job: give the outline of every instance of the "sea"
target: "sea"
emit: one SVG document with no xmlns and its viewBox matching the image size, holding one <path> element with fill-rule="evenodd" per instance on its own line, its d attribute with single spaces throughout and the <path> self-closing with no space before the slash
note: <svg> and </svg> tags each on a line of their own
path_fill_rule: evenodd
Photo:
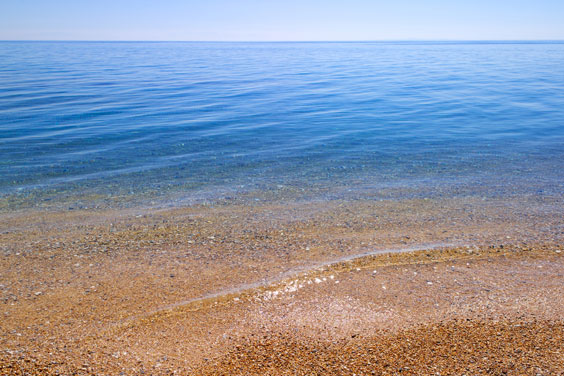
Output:
<svg viewBox="0 0 564 376">
<path fill-rule="evenodd" d="M 159 207 L 236 202 L 252 205 L 266 201 L 397 200 L 419 198 L 465 197 L 560 196 L 564 193 L 564 42 L 299 42 L 236 42 L 0 42 L 0 212 L 28 209 L 66 210 L 116 208 L 135 206 Z"/>
</svg>

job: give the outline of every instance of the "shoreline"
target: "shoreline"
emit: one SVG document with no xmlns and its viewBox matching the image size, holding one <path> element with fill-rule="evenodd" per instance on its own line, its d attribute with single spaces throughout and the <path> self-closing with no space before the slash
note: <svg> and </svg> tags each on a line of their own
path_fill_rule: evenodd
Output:
<svg viewBox="0 0 564 376">
<path fill-rule="evenodd" d="M 524 326 L 523 331 L 508 331 L 518 336 L 538 328 L 542 334 L 552 325 L 558 334 L 564 320 L 564 296 L 560 288 L 564 283 L 564 241 L 558 204 L 550 211 L 542 205 L 524 212 L 514 204 L 483 206 L 478 200 L 448 200 L 436 201 L 414 200 L 402 202 L 346 202 L 248 206 L 192 207 L 167 210 L 52 213 L 24 213 L 0 217 L 6 231 L 0 234 L 0 281 L 3 304 L 0 343 L 0 374 L 135 374 L 226 374 L 237 373 L 229 367 L 241 354 L 253 359 L 257 349 L 305 347 L 334 356 L 333 342 L 349 346 L 351 340 L 364 349 L 379 348 L 384 342 L 402 347 L 401 338 L 432 338 L 442 324 L 445 332 L 486 333 L 499 327 L 499 321 Z M 289 358 L 279 359 L 271 374 L 322 372 L 320 359 L 296 352 L 292 365 L 308 362 L 313 368 L 277 368 Z M 531 362 L 555 372 L 549 352 L 535 352 L 535 345 L 530 350 Z M 252 361 L 239 374 L 261 374 Z M 445 347 L 442 356 L 454 359 L 459 355 Z M 457 245 L 429 249 L 430 243 Z M 354 330 L 362 330 L 363 335 L 352 337 Z M 469 327 L 455 324 L 469 319 Z M 429 371 L 420 367 L 420 375 Z"/>
<path fill-rule="evenodd" d="M 435 360 L 443 360 L 441 375 L 470 371 L 474 374 L 515 374 L 532 371 L 556 373 L 564 359 L 564 298 L 559 288 L 564 283 L 562 249 L 552 246 L 519 251 L 471 251 L 463 249 L 372 256 L 300 276 L 313 282 L 302 289 L 288 289 L 292 281 L 164 310 L 110 327 L 106 330 L 77 340 L 69 339 L 50 356 L 38 350 L 18 351 L 2 349 L 0 371 L 10 374 L 138 374 L 141 369 L 146 373 L 158 375 L 179 374 L 293 374 L 365 372 L 369 369 L 380 374 L 396 374 L 401 367 L 403 374 L 431 374 Z M 500 271 L 506 277 L 506 273 L 531 274 L 519 282 L 527 282 L 527 292 L 505 279 L 494 300 L 489 294 L 491 281 L 498 279 Z M 480 359 L 480 344 L 485 341 L 490 346 L 504 345 L 503 351 L 490 353 L 487 362 Z M 418 290 L 409 292 L 401 285 L 410 279 L 409 275 L 416 275 Z M 449 310 L 454 301 L 444 298 L 452 295 L 473 301 L 461 305 L 454 303 L 459 311 Z M 409 310 L 407 316 L 396 311 L 398 299 L 412 300 L 399 305 Z M 365 287 L 367 296 L 349 298 L 359 286 Z M 524 358 L 507 357 L 509 349 L 521 349 Z M 464 291 L 476 276 L 484 279 L 470 291 Z M 188 362 L 175 355 L 179 351 L 187 356 L 191 347 L 193 352 Z M 453 284 L 449 276 L 455 269 L 461 282 Z M 387 345 L 404 351 L 380 353 Z M 531 305 L 539 297 L 547 306 Z M 424 301 L 419 305 L 413 305 L 413 296 Z M 420 352 L 427 354 L 428 358 L 416 360 Z M 326 361 L 339 355 L 340 363 Z M 375 289 L 383 281 L 388 287 Z M 356 356 L 359 352 L 364 354 L 363 362 Z M 420 350 L 410 344 L 419 342 Z M 273 296 L 272 291 L 285 291 Z M 526 359 L 527 363 L 519 363 L 518 359 Z M 439 346 L 431 351 L 429 346 Z"/>
</svg>

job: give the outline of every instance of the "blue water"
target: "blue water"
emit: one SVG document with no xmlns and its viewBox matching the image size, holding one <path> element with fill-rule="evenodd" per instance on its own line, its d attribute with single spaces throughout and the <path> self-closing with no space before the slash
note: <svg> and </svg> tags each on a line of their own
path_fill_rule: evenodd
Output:
<svg viewBox="0 0 564 376">
<path fill-rule="evenodd" d="M 271 197 L 321 199 L 356 197 L 396 198 L 417 196 L 471 194 L 492 195 L 564 193 L 564 43 L 184 43 L 0 42 L 0 195 L 2 208 L 13 209 L 53 204 L 111 206 L 124 202 L 190 202 L 199 198 L 217 198 L 272 191 Z"/>
</svg>

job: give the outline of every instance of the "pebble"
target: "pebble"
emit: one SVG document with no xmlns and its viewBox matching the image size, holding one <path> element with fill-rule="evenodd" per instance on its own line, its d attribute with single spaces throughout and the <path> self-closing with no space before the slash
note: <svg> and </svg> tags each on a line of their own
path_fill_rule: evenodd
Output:
<svg viewBox="0 0 564 376">
<path fill-rule="evenodd" d="M 160 238 L 152 236 L 151 233 L 152 230 L 149 229 L 149 233 L 145 234 L 143 231 L 143 226 L 140 231 L 135 228 L 131 229 L 133 236 L 124 240 L 119 237 L 115 239 L 111 238 L 108 240 L 112 240 L 112 245 L 114 240 L 116 245 L 109 246 L 107 252 L 114 252 L 116 249 L 116 255 L 118 255 L 117 249 L 118 250 L 122 248 L 125 255 L 129 255 L 130 254 L 125 252 L 135 252 L 130 255 L 138 255 L 136 254 L 144 255 L 147 250 L 153 250 L 156 252 L 160 252 L 155 247 L 160 244 L 163 248 L 163 252 L 158 254 L 160 255 L 165 253 L 168 248 L 168 253 L 175 253 L 174 249 L 182 249 L 183 245 L 182 242 L 190 244 L 194 244 L 194 240 L 186 240 L 186 237 L 190 236 L 194 236 L 197 238 L 197 242 L 207 242 L 207 244 L 212 244 L 217 242 L 208 241 L 206 238 L 210 233 L 214 233 L 205 228 L 200 229 L 196 223 L 192 229 L 192 224 L 188 227 L 184 228 L 180 226 L 180 230 L 170 230 L 172 231 L 169 235 L 165 234 L 166 236 L 173 235 L 179 235 L 179 241 L 178 245 L 175 243 L 176 239 L 174 236 Z M 65 289 L 67 279 L 68 280 L 71 288 L 78 286 L 86 286 L 91 283 L 97 280 L 97 275 L 92 274 L 93 269 L 84 268 L 86 270 L 76 270 L 76 269 L 71 272 L 75 273 L 70 278 L 66 278 L 69 276 L 63 274 L 59 277 L 55 277 L 62 279 L 56 283 L 54 281 L 52 284 L 42 285 L 35 284 L 35 286 L 31 284 L 28 286 L 29 290 L 25 291 L 26 296 L 30 296 L 33 301 L 32 304 L 39 304 L 50 303 L 43 301 L 50 299 L 52 295 L 54 298 L 58 298 L 57 291 L 53 289 L 59 286 L 59 284 Z M 100 257 L 102 256 L 99 251 L 103 245 L 105 240 L 102 236 L 98 239 L 94 238 L 90 238 L 93 243 L 89 243 L 84 246 L 84 250 L 88 252 L 84 254 L 87 256 L 80 255 L 76 255 L 77 258 L 81 258 L 81 263 L 84 262 L 83 266 L 87 265 L 91 267 L 94 265 L 88 263 L 92 260 L 96 260 L 95 263 L 96 267 L 100 269 L 99 272 L 103 272 L 107 270 L 113 270 L 111 269 L 104 269 L 106 264 L 103 259 L 99 260 L 94 257 Z M 329 280 L 333 280 L 335 284 L 339 284 L 340 280 L 336 280 L 335 276 L 331 275 L 326 275 L 326 277 L 321 277 L 326 273 L 324 272 L 317 274 L 319 278 L 312 277 L 316 274 L 311 275 L 310 276 L 311 280 L 308 280 L 301 276 L 303 285 L 298 281 L 294 281 L 293 283 L 286 286 L 276 287 L 282 289 L 279 291 L 274 291 L 267 294 L 265 293 L 259 296 L 265 300 L 261 300 L 261 306 L 266 299 L 267 295 L 271 297 L 278 296 L 285 296 L 286 293 L 293 291 L 298 288 L 300 288 L 307 283 L 308 284 L 312 284 L 314 279 L 315 278 L 315 283 L 320 283 Z M 440 287 L 443 283 L 443 280 L 441 276 L 432 276 L 428 274 L 428 270 L 432 270 L 430 269 L 428 264 L 427 266 L 416 266 L 412 268 L 420 268 L 422 271 L 422 277 L 419 279 L 418 277 L 410 278 L 405 278 L 407 283 L 411 283 L 411 279 L 419 283 L 425 281 L 427 285 L 433 285 L 434 282 L 428 281 L 427 282 L 427 278 L 436 278 Z M 285 238 L 279 240 L 279 243 L 273 243 L 278 240 L 276 233 L 273 238 L 268 238 L 265 240 L 259 237 L 259 240 L 253 239 L 250 240 L 252 244 L 250 245 L 257 247 L 259 250 L 259 246 L 263 244 L 269 245 L 277 245 L 272 249 L 281 249 L 281 247 L 285 247 L 288 243 L 287 239 Z M 365 370 L 359 370 L 362 372 L 357 372 L 357 374 L 370 374 L 370 370 L 375 370 L 380 372 L 376 374 L 390 373 L 403 372 L 408 368 L 401 365 L 401 369 L 398 367 L 394 369 L 382 370 L 375 368 L 384 364 L 383 362 L 379 362 L 379 359 L 376 358 L 370 359 L 373 362 L 372 369 L 369 368 Z M 92 365 L 94 366 L 96 362 L 94 359 L 102 359 L 112 354 L 117 348 L 111 347 L 107 349 L 98 348 L 94 350 L 94 354 L 92 356 Z M 296 352 L 292 354 L 290 350 L 290 362 L 285 364 L 298 364 L 298 366 L 303 365 L 315 364 L 315 361 L 317 361 L 317 356 L 311 359 L 304 359 L 304 363 L 298 363 L 300 354 Z M 303 244 L 311 240 L 307 238 L 292 239 L 292 233 L 286 236 L 291 240 L 294 240 L 290 247 L 288 247 L 288 252 L 292 252 L 294 250 L 293 246 L 297 249 L 303 249 Z M 357 275 L 356 279 L 355 277 L 349 279 L 350 275 L 340 275 L 347 279 L 342 289 L 347 291 L 355 289 L 353 280 L 363 280 L 363 275 Z M 184 257 L 189 257 L 196 256 L 198 248 L 197 246 L 190 245 L 185 248 L 190 249 L 189 253 L 190 252 L 194 251 L 194 255 L 190 254 L 189 255 L 181 254 L 174 254 L 180 257 L 178 262 L 185 263 L 187 264 L 191 260 Z M 318 374 L 336 374 L 343 373 L 342 370 L 335 369 L 333 373 L 331 368 L 333 363 L 330 362 L 338 357 L 335 357 L 332 356 L 328 358 L 329 362 L 327 364 L 328 368 L 324 370 L 320 368 Z M 59 343 L 56 344 L 56 346 L 63 345 L 66 347 L 67 343 L 70 343 L 70 346 L 74 346 L 73 343 L 78 343 L 81 337 L 77 335 L 80 331 L 76 330 L 77 336 L 74 335 L 67 337 Z M 76 326 L 69 328 L 75 330 L 76 328 L 80 328 L 84 325 L 82 321 L 83 317 L 79 316 L 80 311 L 77 310 L 73 313 L 74 317 L 68 318 L 76 321 L 72 324 Z M 496 328 L 493 332 L 488 334 L 494 334 L 494 335 L 484 336 L 477 336 L 475 341 L 481 341 L 482 339 L 490 341 L 495 341 L 497 337 L 495 335 L 497 332 L 503 332 L 504 328 Z M 346 358 L 348 356 L 346 352 L 342 351 L 341 350 L 342 347 L 338 349 L 336 349 L 342 352 L 338 353 L 339 357 L 343 356 L 350 361 L 350 363 L 345 363 L 348 365 L 353 364 L 357 359 L 361 359 L 361 355 L 358 354 L 352 354 L 350 358 Z M 67 243 L 55 244 L 58 246 L 65 247 L 65 251 L 64 255 L 74 250 L 75 246 L 70 244 L 72 240 L 74 245 L 74 240 L 69 238 L 69 240 Z M 257 362 L 254 364 L 258 367 L 261 367 L 274 358 L 273 353 L 267 351 L 265 357 L 262 362 Z M 223 242 L 224 241 L 228 244 L 224 247 L 232 246 L 229 242 L 229 236 L 226 236 L 224 232 L 218 231 L 217 239 Z M 146 348 L 155 349 L 158 351 L 165 351 L 161 346 L 160 348 L 161 344 L 158 339 L 153 345 L 147 345 Z M 107 303 L 105 300 L 100 300 L 100 303 L 94 303 L 92 304 L 108 305 L 108 309 L 104 307 L 104 312 L 110 312 L 112 308 L 109 305 L 113 302 L 114 301 L 110 299 Z M 69 257 L 65 259 L 60 263 L 65 265 L 65 272 L 66 272 L 69 265 L 73 265 L 71 260 L 72 254 L 68 254 Z M 215 260 L 218 256 L 213 252 L 216 252 L 216 248 L 212 247 L 207 247 L 207 251 L 211 252 L 210 257 L 210 261 Z M 102 283 L 98 286 L 104 291 L 103 297 L 102 295 L 100 297 L 106 298 L 106 295 L 111 298 L 116 298 L 112 295 L 109 295 L 105 288 L 106 284 Z M 91 302 L 98 302 L 98 299 L 93 299 L 87 303 L 89 304 L 83 304 L 80 306 L 89 312 L 92 308 L 90 305 Z M 25 252 L 26 260 L 16 260 L 13 262 L 30 262 L 29 266 L 34 266 L 31 263 L 34 260 L 27 260 L 27 258 L 33 259 L 30 257 L 30 252 Z M 370 267 L 374 268 L 376 264 L 366 263 L 368 264 L 363 264 L 363 269 L 366 273 L 370 273 Z M 314 248 L 319 249 L 326 249 L 325 242 L 324 244 L 322 238 L 320 243 L 309 243 L 314 244 Z M 414 353 L 414 357 L 422 355 L 422 351 L 426 351 L 426 349 L 423 345 L 419 347 L 416 347 L 417 352 Z M 144 332 L 142 335 L 146 338 L 151 340 L 154 339 L 150 337 L 150 329 L 152 329 L 151 323 L 147 323 L 147 333 L 146 337 Z M 464 341 L 468 340 L 468 336 L 462 336 L 458 335 L 453 337 L 449 337 L 449 340 L 456 340 L 460 339 Z M 388 295 L 393 296 L 396 288 L 396 284 L 395 281 L 392 285 L 390 294 L 383 294 L 380 291 L 380 295 Z M 12 315 L 18 319 L 23 321 L 23 319 L 19 317 L 21 313 L 16 309 L 12 309 L 13 314 Z M 75 275 L 79 276 L 82 271 L 84 279 L 78 279 L 76 284 L 72 284 L 73 279 Z M 158 275 L 163 277 L 170 276 L 174 276 L 167 273 L 166 271 L 171 269 L 160 269 L 163 271 Z M 145 298 L 145 294 L 137 294 L 140 296 L 139 300 L 140 304 L 144 304 L 147 300 Z M 552 251 L 556 253 L 561 253 L 561 249 L 554 249 L 557 248 L 552 246 L 544 250 Z M 457 265 L 457 269 L 459 269 L 462 274 L 468 269 L 459 267 L 459 265 L 464 265 L 461 259 Z M 347 266 L 349 266 L 349 270 L 355 270 L 359 272 L 361 271 L 361 268 L 351 267 L 356 263 L 348 263 Z M 152 364 L 156 364 L 157 360 L 164 368 L 165 364 L 168 368 L 168 362 L 166 363 L 156 359 L 152 359 Z M 41 312 L 39 311 L 42 307 L 38 306 L 37 317 L 43 319 L 47 317 L 51 318 L 51 315 L 47 316 L 41 316 Z M 51 256 L 51 253 L 47 253 L 48 250 L 39 250 L 38 253 L 40 255 Z M 380 275 L 387 275 L 385 270 L 377 269 L 379 270 L 373 270 L 373 275 L 380 271 Z M 131 351 L 131 354 L 143 354 L 141 350 L 133 348 Z M 436 293 L 438 289 L 430 289 L 430 287 L 427 291 L 427 295 Z M 414 358 L 415 367 L 419 364 L 421 364 L 417 362 L 426 360 L 422 358 L 418 360 L 419 359 Z M 140 291 L 127 289 L 123 291 L 124 294 L 132 292 L 135 293 Z M 369 282 L 377 285 L 379 278 L 374 278 Z M 539 269 L 533 267 L 532 269 L 538 273 L 536 274 L 545 274 Z M 290 370 L 286 369 L 279 373 L 273 372 L 272 374 L 290 373 Z M 453 359 L 447 356 L 452 354 L 448 352 L 444 354 L 448 357 L 438 359 L 440 360 L 449 359 Z M 372 351 L 365 354 L 375 354 L 377 353 L 379 357 L 382 352 Z M 535 334 L 526 338 L 531 338 L 535 340 L 540 337 Z M 444 351 L 451 351 L 449 347 L 442 346 L 445 344 L 439 344 L 438 347 L 443 347 L 447 350 Z M 183 289 L 186 287 L 181 285 L 183 284 L 179 284 L 178 287 L 174 284 L 174 288 Z M 391 359 L 397 359 L 397 351 L 390 355 L 392 355 Z M 47 296 L 36 299 L 33 298 L 33 295 L 38 296 L 43 294 Z M 9 304 L 13 305 L 15 304 L 8 301 L 6 305 L 6 309 L 11 309 Z M 364 336 L 368 337 L 371 334 L 367 331 L 362 334 L 361 337 Z M 49 325 L 49 322 L 41 321 L 35 321 L 40 324 L 45 323 L 45 325 Z M 314 292 L 316 298 L 320 297 L 319 290 Z M 144 284 L 140 284 L 141 289 L 150 288 Z M 545 350 L 541 343 L 539 347 L 542 347 L 542 350 L 536 350 L 537 352 L 532 355 Z M 92 323 L 94 326 L 104 322 L 93 321 Z M 312 319 L 316 320 L 325 319 L 325 317 L 315 317 Z M 396 343 L 400 346 L 406 342 L 402 340 Z M 93 277 L 90 283 L 82 284 L 82 282 L 88 282 L 89 280 L 85 278 L 90 278 Z M 231 299 L 236 302 L 240 300 L 239 296 Z M 237 305 L 233 304 L 234 307 L 240 307 L 237 309 L 243 309 L 241 304 Z M 178 272 L 178 277 L 182 277 L 184 276 L 183 272 Z M 387 286 L 381 284 L 382 290 L 387 290 Z M 442 266 L 437 270 L 442 270 L 447 268 L 446 264 L 444 264 L 444 269 Z M 480 363 L 482 356 L 474 358 Z M 446 327 L 446 332 L 449 333 L 449 330 L 453 329 L 452 327 Z M 547 342 L 546 348 L 550 349 L 551 343 Z M 48 292 L 38 291 L 37 287 L 39 287 L 43 290 L 44 289 Z M 9 321 L 17 322 L 11 316 L 9 320 L 4 320 Z M 309 374 L 314 374 L 314 370 L 308 369 Z M 480 265 L 477 261 L 474 265 L 477 269 Z M 155 265 L 159 265 L 160 259 L 157 258 Z M 50 345 L 45 348 L 53 349 L 56 347 Z M 264 369 L 262 369 L 258 372 L 264 374 L 266 373 Z M 530 333 L 537 333 L 539 330 L 531 330 Z M 160 230 L 156 229 L 155 231 L 155 235 L 158 235 Z M 387 347 L 384 346 L 380 348 L 385 352 Z M 31 273 L 34 269 L 30 267 L 27 269 Z M 3 370 L 0 364 L 0 374 L 3 374 Z M 334 286 L 333 290 L 342 290 L 339 288 Z M 219 310 L 209 310 L 213 314 Z M 52 320 L 56 323 L 57 317 L 56 315 Z M 24 338 L 27 342 L 28 338 L 26 337 L 24 337 L 21 342 L 24 343 Z M 418 374 L 431 374 L 428 372 L 422 372 Z M 38 237 L 39 241 L 42 241 L 43 235 L 40 236 L 42 237 Z M 310 251 L 310 247 L 305 247 L 306 251 Z M 123 277 L 127 278 L 130 276 L 126 273 Z M 62 306 L 60 307 L 65 308 L 60 311 L 64 312 L 67 308 Z M 47 329 L 51 330 L 57 327 L 53 326 Z M 97 370 L 99 374 L 104 374 L 101 370 Z M 80 361 L 86 360 L 88 359 L 77 359 L 77 362 Z M 241 360 L 239 365 L 243 365 L 244 360 Z M 458 373 L 450 373 L 453 374 L 462 374 L 463 370 Z M 210 236 L 209 239 L 215 239 L 215 236 Z M 30 345 L 29 348 L 33 349 L 35 345 Z M 424 290 L 426 288 L 420 284 L 420 287 Z M 95 286 L 90 286 L 90 289 L 94 290 Z M 215 301 L 212 306 L 219 305 Z M 157 284 L 156 288 L 160 289 L 161 286 Z M 176 260 L 172 257 L 166 259 L 172 260 Z M 242 298 L 246 303 L 248 298 Z M 72 301 L 69 306 L 73 309 Z M 415 337 L 410 334 L 410 338 L 414 339 Z M 327 274 L 329 274 L 331 270 L 326 270 Z M 26 336 L 27 336 L 28 332 L 22 332 Z M 417 272 L 413 272 L 416 277 L 418 274 Z M 162 341 L 166 343 L 169 340 L 167 339 Z M 80 266 L 81 264 L 76 263 L 75 266 Z M 139 263 L 140 267 L 145 265 L 141 263 Z M 467 282 L 463 279 L 460 280 L 464 283 Z M 66 301 L 65 304 L 68 305 L 70 301 Z M 233 247 L 238 247 L 239 242 Z M 320 354 L 324 349 L 319 349 Z M 71 367 L 72 362 L 69 362 L 69 367 Z M 166 371 L 166 374 L 171 374 L 171 372 Z M 31 333 L 32 330 L 27 329 L 30 331 L 30 335 L 35 333 Z M 435 339 L 435 337 L 431 337 L 431 341 Z M 406 347 L 406 351 L 410 351 L 410 349 Z M 53 373 L 57 370 L 53 367 Z M 412 369 L 413 373 L 418 369 Z M 510 340 L 513 339 L 510 337 L 506 337 Z M 111 288 L 107 290 L 112 290 L 112 286 L 109 286 Z M 376 290 L 377 295 L 380 290 Z M 463 352 L 461 355 L 462 356 L 466 355 Z M 147 359 L 151 358 L 151 356 L 147 356 Z M 468 374 L 476 374 L 474 373 L 468 372 Z M 251 303 L 252 298 L 248 299 Z M 438 334 L 445 333 L 443 332 L 438 332 Z M 217 249 L 221 250 L 223 249 L 218 247 Z M 550 264 L 547 263 L 547 269 Z M 121 293 L 121 291 L 117 291 L 116 293 Z M 35 319 L 35 316 L 32 316 L 31 318 Z M 294 300 L 299 303 L 298 299 Z M 280 232 L 281 236 L 284 232 Z M 140 252 L 136 252 L 138 248 Z M 27 263 L 26 265 L 21 265 L 28 267 Z M 169 291 L 165 291 L 167 295 Z M 173 325 L 177 325 L 176 321 Z M 31 329 L 35 330 L 35 326 Z M 552 335 L 552 331 L 548 334 Z M 553 337 L 557 339 L 561 337 Z M 296 349 L 294 347 L 289 350 Z M 125 351 L 121 354 L 125 355 Z M 46 358 L 44 354 L 40 354 Z M 422 371 L 430 371 L 426 369 Z M 301 372 L 296 372 L 294 373 L 298 374 Z M 120 270 L 120 267 L 115 269 Z M 412 270 L 414 269 L 410 269 L 409 274 Z M 355 273 L 351 273 L 350 272 L 351 276 Z M 5 286 L 0 286 L 2 289 Z M 136 300 L 131 302 L 136 303 Z M 501 342 L 502 346 L 505 343 Z M 378 348 L 375 345 L 374 349 Z M 38 369 L 38 374 L 41 370 Z M 441 374 L 448 374 L 448 372 L 444 372 L 446 373 Z M 54 264 L 57 260 L 55 258 Z M 281 304 L 286 302 L 284 300 Z M 59 306 L 58 308 L 52 311 L 58 310 Z M 76 363 L 79 365 L 83 363 Z M 347 371 L 348 374 L 352 374 L 351 373 Z M 169 241 L 170 243 L 170 250 L 169 247 Z M 64 333 L 60 336 L 63 337 Z M 368 363 L 361 363 L 364 364 L 370 364 Z M 65 282 L 62 282 L 64 278 Z M 10 283 L 10 289 L 12 286 Z M 52 312 L 55 314 L 58 312 Z M 24 326 L 21 326 L 23 330 Z M 469 334 L 472 334 L 471 330 Z M 484 334 L 482 331 L 480 334 Z M 301 340 L 298 337 L 297 340 Z M 156 346 L 160 346 L 157 349 Z M 140 347 L 144 349 L 146 347 Z M 355 349 L 352 349 L 354 353 Z M 70 351 L 69 354 L 73 354 Z M 337 364 L 340 362 L 334 362 Z M 515 365 L 519 367 L 519 364 Z M 302 372 L 306 374 L 306 371 Z M 411 371 L 407 372 L 411 374 Z M 229 375 L 229 372 L 225 373 Z M 7 374 L 13 374 L 12 372 Z M 106 374 L 110 374 L 112 373 L 104 373 Z M 7 316 L 8 312 L 5 313 Z M 427 342 L 421 342 L 424 343 L 429 343 Z M 436 270 L 436 268 L 431 268 Z M 515 344 L 518 346 L 520 344 Z M 502 360 L 504 358 L 499 358 Z M 231 248 L 228 249 L 231 251 Z M 177 290 L 172 291 L 176 292 Z M 456 326 L 454 329 L 457 329 Z M 139 237 L 139 241 L 137 240 Z M 246 240 L 246 238 L 242 240 Z M 79 247 L 78 245 L 75 247 Z M 397 256 L 398 258 L 401 256 Z M 117 259 L 118 261 L 121 259 Z M 100 274 L 101 276 L 104 274 Z M 82 297 L 78 297 L 79 299 Z M 479 307 L 476 309 L 480 309 Z M 416 310 L 417 308 L 413 309 Z M 22 365 L 23 367 L 23 360 Z M 469 263 L 466 264 L 469 265 Z M 278 271 L 278 269 L 275 270 Z M 294 304 L 294 302 L 291 303 Z M 118 374 L 118 372 L 115 373 Z"/>
<path fill-rule="evenodd" d="M 331 343 L 282 333 L 266 335 L 244 341 L 221 357 L 203 365 L 196 373 L 203 375 L 287 375 L 325 375 L 342 374 L 371 375 L 398 374 L 420 375 L 537 374 L 529 371 L 543 369 L 543 374 L 561 374 L 560 342 L 564 334 L 564 328 L 561 324 L 505 322 L 470 320 L 456 320 L 404 330 L 399 333 L 373 337 L 369 332 L 363 335 L 353 334 L 349 340 Z"/>
</svg>

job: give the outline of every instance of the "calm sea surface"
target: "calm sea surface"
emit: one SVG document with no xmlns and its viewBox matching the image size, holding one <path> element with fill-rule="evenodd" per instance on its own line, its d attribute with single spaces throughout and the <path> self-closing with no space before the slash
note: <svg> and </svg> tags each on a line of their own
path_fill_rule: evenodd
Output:
<svg viewBox="0 0 564 376">
<path fill-rule="evenodd" d="M 469 195 L 496 196 L 519 194 L 564 194 L 564 43 L 96 43 L 0 42 L 0 210 L 30 207 L 97 207 L 142 204 L 173 204 L 242 197 L 254 200 L 298 198 L 303 199 L 391 198 Z"/>
</svg>

